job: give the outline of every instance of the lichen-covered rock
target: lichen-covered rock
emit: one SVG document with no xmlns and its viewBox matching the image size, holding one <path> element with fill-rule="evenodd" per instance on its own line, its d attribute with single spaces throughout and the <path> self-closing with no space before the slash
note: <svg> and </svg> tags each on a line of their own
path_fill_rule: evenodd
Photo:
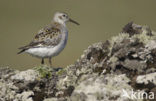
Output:
<svg viewBox="0 0 156 101">
<path fill-rule="evenodd" d="M 147 85 L 147 84 L 151 83 L 156 86 L 156 72 L 153 72 L 155 73 L 151 73 L 146 75 L 141 75 L 137 77 L 136 82 L 136 83 L 141 84 Z"/>
<path fill-rule="evenodd" d="M 86 80 L 80 83 L 75 89 L 72 95 L 71 96 L 71 100 L 74 101 L 115 101 L 125 101 L 129 100 L 128 98 L 124 98 L 123 95 L 123 89 L 128 89 L 127 91 L 130 92 L 129 90 L 133 88 L 128 84 L 130 82 L 129 78 L 126 77 L 125 74 L 119 75 L 108 74 L 104 76 L 100 76 L 96 74 L 95 76 L 95 74 L 91 76 Z"/>
<path fill-rule="evenodd" d="M 18 86 L 17 88 L 14 84 L 13 86 L 13 82 L 7 82 L 0 80 L 0 101 L 11 101 L 15 100 L 16 92 L 17 89 L 18 91 Z"/>
<path fill-rule="evenodd" d="M 33 101 L 32 96 L 34 96 L 34 92 L 30 91 L 26 91 L 28 92 L 22 92 L 21 94 L 17 94 L 16 97 L 18 100 L 27 101 Z"/>
<path fill-rule="evenodd" d="M 14 74 L 16 75 L 11 76 L 12 81 L 13 80 L 23 81 L 27 81 L 30 82 L 28 81 L 32 82 L 36 80 L 38 78 L 39 74 L 37 71 L 30 69 L 25 71 L 24 71 Z"/>
<path fill-rule="evenodd" d="M 65 68 L 50 68 L 46 66 L 35 67 L 35 68 L 24 71 L 12 70 L 8 68 L 4 68 L 0 69 L 0 101 L 155 101 L 156 99 L 156 32 L 152 31 L 148 26 L 143 26 L 135 24 L 131 22 L 124 27 L 122 32 L 118 35 L 113 37 L 105 42 L 96 43 L 90 46 L 86 49 L 82 55 L 74 64 L 70 65 Z M 137 95 L 133 95 L 133 93 L 137 93 Z M 143 95 L 138 95 L 141 93 Z"/>
</svg>

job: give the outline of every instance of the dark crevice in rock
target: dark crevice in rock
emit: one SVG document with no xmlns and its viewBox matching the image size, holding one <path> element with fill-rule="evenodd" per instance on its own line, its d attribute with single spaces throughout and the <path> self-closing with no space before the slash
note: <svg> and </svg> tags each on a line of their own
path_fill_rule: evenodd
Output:
<svg viewBox="0 0 156 101">
<path fill-rule="evenodd" d="M 145 84 L 135 84 L 134 88 L 137 89 L 141 90 L 148 89 L 149 91 L 156 86 L 151 82 L 150 81 L 147 85 Z"/>
<path fill-rule="evenodd" d="M 115 70 L 114 71 L 115 73 L 120 74 L 126 74 L 127 77 L 131 79 L 135 76 L 138 75 L 137 72 L 137 70 L 131 70 L 127 68 L 120 64 L 118 65 L 117 65 Z"/>
</svg>

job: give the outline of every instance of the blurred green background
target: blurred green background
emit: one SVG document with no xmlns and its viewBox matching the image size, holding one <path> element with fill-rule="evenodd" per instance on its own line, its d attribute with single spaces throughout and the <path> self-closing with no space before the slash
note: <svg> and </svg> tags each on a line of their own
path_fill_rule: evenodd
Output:
<svg viewBox="0 0 156 101">
<path fill-rule="evenodd" d="M 58 11 L 68 12 L 69 16 L 81 24 L 79 27 L 71 23 L 67 24 L 69 31 L 69 39 L 66 47 L 62 53 L 58 56 L 53 58 L 53 66 L 58 67 L 64 67 L 75 62 L 81 55 L 86 48 L 93 43 L 106 40 L 110 38 L 110 37 L 119 33 L 124 25 L 131 21 L 133 21 L 138 24 L 145 25 L 149 25 L 152 29 L 156 31 L 156 0 L 0 0 L 0 67 L 4 67 L 8 66 L 14 68 L 22 70 L 36 66 L 40 65 L 40 59 L 35 58 L 30 56 L 26 54 L 17 55 L 18 47 L 28 44 L 32 39 L 39 29 L 50 23 L 54 13 Z"/>
</svg>

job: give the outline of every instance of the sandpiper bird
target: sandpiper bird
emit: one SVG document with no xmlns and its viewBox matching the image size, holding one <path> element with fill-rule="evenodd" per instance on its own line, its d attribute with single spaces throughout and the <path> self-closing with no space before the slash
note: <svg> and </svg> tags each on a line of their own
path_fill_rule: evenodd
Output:
<svg viewBox="0 0 156 101">
<path fill-rule="evenodd" d="M 27 45 L 23 47 L 20 47 L 21 51 L 17 53 L 19 54 L 24 52 L 36 57 L 40 58 L 42 59 L 41 64 L 44 64 L 44 60 L 45 58 L 49 58 L 49 63 L 51 67 L 52 65 L 51 58 L 58 55 L 64 48 L 66 45 L 68 37 L 68 31 L 66 26 L 66 22 L 72 22 L 78 25 L 80 24 L 68 17 L 68 15 L 66 13 L 58 12 L 54 14 L 54 17 L 52 23 L 40 30 L 34 38 L 32 42 L 31 42 Z"/>
</svg>

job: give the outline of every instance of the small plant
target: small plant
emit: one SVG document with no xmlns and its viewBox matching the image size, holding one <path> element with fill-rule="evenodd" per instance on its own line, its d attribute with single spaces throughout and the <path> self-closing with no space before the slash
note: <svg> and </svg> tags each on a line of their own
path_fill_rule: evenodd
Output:
<svg viewBox="0 0 156 101">
<path fill-rule="evenodd" d="M 52 75 L 51 70 L 52 69 L 47 66 L 40 66 L 38 67 L 33 68 L 38 71 L 41 78 L 50 78 Z"/>
<path fill-rule="evenodd" d="M 61 69 L 55 73 L 58 75 L 61 75 L 66 72 L 66 69 L 64 68 L 62 69 Z"/>
</svg>

